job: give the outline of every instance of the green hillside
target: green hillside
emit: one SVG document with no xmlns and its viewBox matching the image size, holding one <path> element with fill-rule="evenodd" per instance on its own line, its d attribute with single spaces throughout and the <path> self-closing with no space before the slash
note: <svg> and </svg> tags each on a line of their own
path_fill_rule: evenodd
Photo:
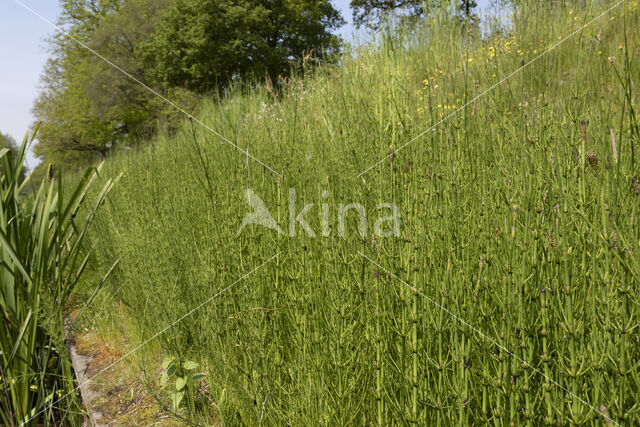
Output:
<svg viewBox="0 0 640 427">
<path fill-rule="evenodd" d="M 640 424 L 639 328 L 640 176 L 639 138 L 640 8 L 631 0 L 609 10 L 614 3 L 528 6 L 479 35 L 438 13 L 416 28 L 385 30 L 373 43 L 347 51 L 336 66 L 314 68 L 283 83 L 281 91 L 266 85 L 230 91 L 224 99 L 203 104 L 198 119 L 224 138 L 187 119 L 175 136 L 159 136 L 140 148 L 112 155 L 101 170 L 102 179 L 119 178 L 94 221 L 89 238 L 96 241 L 91 272 L 82 280 L 87 297 L 114 261 L 120 262 L 95 302 L 102 308 L 85 313 L 88 327 L 107 340 L 124 334 L 123 363 L 143 372 L 150 392 L 181 422 L 232 425 L 443 425 Z M 243 222 L 260 198 L 281 230 Z M 304 217 L 312 234 L 295 218 L 312 202 Z M 395 233 L 392 204 L 397 208 L 398 227 Z"/>
</svg>

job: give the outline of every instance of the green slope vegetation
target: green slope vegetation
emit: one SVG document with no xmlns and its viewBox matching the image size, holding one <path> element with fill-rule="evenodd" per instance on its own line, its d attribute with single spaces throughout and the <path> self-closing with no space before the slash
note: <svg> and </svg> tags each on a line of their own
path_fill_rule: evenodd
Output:
<svg viewBox="0 0 640 427">
<path fill-rule="evenodd" d="M 611 5 L 526 7 L 485 37 L 468 33 L 442 16 L 433 16 L 418 29 L 389 31 L 373 45 L 345 54 L 338 67 L 319 68 L 289 80 L 279 94 L 263 86 L 251 91 L 234 90 L 225 99 L 202 106 L 200 120 L 278 172 L 279 176 L 188 119 L 177 135 L 157 138 L 142 148 L 114 155 L 103 168 L 104 178 L 120 177 L 94 222 L 93 236 L 99 238 L 93 265 L 102 274 L 117 259 L 121 260 L 99 299 L 104 309 L 93 314 L 94 327 L 114 333 L 124 320 L 139 332 L 129 337 L 130 350 L 144 344 L 133 356 L 168 410 L 195 422 L 222 424 L 457 424 L 536 425 L 550 423 L 640 422 L 636 398 L 640 392 L 638 326 L 640 167 L 638 101 L 640 37 L 638 1 L 629 1 L 599 17 Z M 283 233 L 256 224 L 240 228 L 244 217 L 253 211 L 246 198 L 247 187 L 262 199 Z M 290 189 L 296 189 L 295 218 L 307 203 L 314 204 L 305 216 L 314 238 L 295 222 L 295 237 L 290 222 Z M 360 203 L 366 211 L 366 233 L 361 237 L 357 209 L 349 209 L 344 233 L 340 233 L 340 204 Z M 376 236 L 376 222 L 389 234 L 392 224 L 385 203 L 396 205 L 401 216 L 398 236 Z M 165 356 L 173 357 L 166 386 L 161 363 Z M 323 230 L 324 208 L 329 214 L 328 228 Z M 203 372 L 206 376 L 193 380 L 189 372 Z"/>
</svg>

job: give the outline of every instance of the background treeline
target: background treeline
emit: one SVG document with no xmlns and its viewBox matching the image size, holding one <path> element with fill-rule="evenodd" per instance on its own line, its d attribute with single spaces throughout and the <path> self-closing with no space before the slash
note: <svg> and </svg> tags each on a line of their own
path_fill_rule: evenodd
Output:
<svg viewBox="0 0 640 427">
<path fill-rule="evenodd" d="M 249 76 L 276 81 L 289 73 L 292 66 L 304 56 L 328 57 L 339 49 L 340 41 L 331 32 L 344 23 L 340 14 L 328 1 L 186 0 L 63 0 L 59 22 L 71 37 L 59 32 L 50 39 L 51 56 L 43 75 L 43 89 L 34 106 L 35 117 L 42 125 L 35 154 L 58 166 L 72 166 L 105 156 L 110 149 L 152 135 L 158 128 L 170 130 L 177 111 L 141 85 L 143 83 L 174 102 L 190 110 L 196 106 L 198 95 L 219 95 L 230 85 Z M 136 82 L 116 69 L 114 65 L 128 72 L 141 83 Z M 84 46 L 106 57 L 113 65 L 108 64 Z"/>
<path fill-rule="evenodd" d="M 42 160 L 41 173 L 49 163 L 60 169 L 73 170 L 93 161 L 103 159 L 114 147 L 128 148 L 160 131 L 173 132 L 181 113 L 146 88 L 142 84 L 191 112 L 195 112 L 203 96 L 217 98 L 223 96 L 232 85 L 249 87 L 255 82 L 265 82 L 276 90 L 291 73 L 302 66 L 334 61 L 343 43 L 334 33 L 345 21 L 329 0 L 241 0 L 61 0 L 59 23 L 68 34 L 57 32 L 48 42 L 52 54 L 42 75 L 42 89 L 34 105 L 35 118 L 41 125 L 35 153 Z M 386 13 L 393 12 L 409 21 L 423 16 L 430 9 L 445 7 L 438 2 L 353 0 L 351 4 L 356 26 L 380 27 Z M 473 22 L 474 0 L 462 0 L 452 12 Z M 128 72 L 136 81 L 121 72 Z"/>
</svg>

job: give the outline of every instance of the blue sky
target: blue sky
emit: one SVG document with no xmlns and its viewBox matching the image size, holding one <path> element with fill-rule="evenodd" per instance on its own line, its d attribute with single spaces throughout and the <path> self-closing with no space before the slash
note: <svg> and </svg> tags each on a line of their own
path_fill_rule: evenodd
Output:
<svg viewBox="0 0 640 427">
<path fill-rule="evenodd" d="M 47 35 L 52 33 L 52 27 L 39 19 L 12 0 L 2 0 L 0 4 L 0 57 L 2 61 L 0 68 L 0 129 L 4 134 L 8 133 L 20 142 L 32 121 L 31 108 L 37 93 L 37 87 L 39 83 L 39 77 L 48 56 L 45 50 L 43 41 Z M 24 0 L 29 6 L 48 19 L 55 21 L 58 13 L 57 1 L 47 0 Z M 28 160 L 28 166 L 33 167 L 36 161 L 31 156 Z"/>
<path fill-rule="evenodd" d="M 11 135 L 20 143 L 33 120 L 31 112 L 33 101 L 37 94 L 40 74 L 48 57 L 43 40 L 55 30 L 51 26 L 21 6 L 15 0 L 1 0 L 0 5 L 0 57 L 2 61 L 0 68 L 0 131 Z M 55 22 L 59 11 L 57 0 L 19 0 L 49 20 Z M 350 0 L 333 0 L 333 4 L 338 7 L 348 23 L 339 32 L 348 41 L 353 30 L 349 5 Z M 28 157 L 28 166 L 32 168 L 38 163 L 32 155 Z M 481 0 L 477 2 L 483 7 L 489 0 Z"/>
</svg>

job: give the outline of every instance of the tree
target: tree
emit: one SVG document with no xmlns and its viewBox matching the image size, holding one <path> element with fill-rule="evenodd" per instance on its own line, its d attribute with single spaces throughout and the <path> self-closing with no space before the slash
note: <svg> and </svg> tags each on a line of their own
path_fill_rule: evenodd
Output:
<svg viewBox="0 0 640 427">
<path fill-rule="evenodd" d="M 474 23 L 477 21 L 477 16 L 474 12 L 474 10 L 477 6 L 477 2 L 474 0 L 460 0 L 459 7 L 459 15 L 463 20 L 467 22 Z"/>
<path fill-rule="evenodd" d="M 351 0 L 350 4 L 353 11 L 353 16 L 354 22 L 357 27 L 366 26 L 373 29 L 378 29 L 388 14 L 393 13 L 408 21 L 414 21 L 422 17 L 434 8 L 445 8 L 450 7 L 453 2 L 446 0 Z M 467 21 L 475 21 L 475 16 L 473 11 L 477 6 L 476 0 L 459 0 L 454 10 L 459 17 Z"/>
<path fill-rule="evenodd" d="M 120 71 L 69 37 L 59 34 L 50 40 L 52 55 L 42 77 L 43 87 L 34 105 L 34 116 L 42 123 L 35 153 L 44 160 L 66 168 L 105 157 L 111 149 L 149 138 L 159 127 L 169 132 L 173 129 L 180 114 L 141 84 L 192 111 L 200 95 L 223 90 L 233 81 L 254 75 L 260 77 L 286 75 L 305 52 L 314 51 L 317 56 L 332 55 L 339 47 L 339 39 L 330 32 L 344 22 L 328 0 L 62 0 L 62 12 L 59 22 L 74 38 L 115 64 Z M 137 81 L 123 74 L 122 70 L 133 76 Z"/>
<path fill-rule="evenodd" d="M 0 132 L 0 151 L 4 148 L 9 149 L 11 155 L 7 158 L 15 162 L 18 156 L 18 146 L 14 138 L 7 134 Z M 22 167 L 19 178 L 19 182 L 22 182 L 25 178 L 25 169 Z M 16 169 L 14 164 L 10 169 Z M 0 180 L 2 177 L 2 171 L 0 171 Z"/>
<path fill-rule="evenodd" d="M 134 77 L 136 81 L 98 57 L 91 57 L 90 78 L 85 88 L 93 103 L 95 114 L 102 119 L 120 123 L 118 131 L 121 140 L 129 141 L 149 138 L 161 125 L 166 131 L 170 130 L 169 124 L 177 121 L 177 112 L 145 87 L 141 83 L 183 106 L 190 109 L 194 107 L 195 98 L 185 99 L 180 89 L 168 87 L 154 78 L 154 69 L 158 64 L 144 62 L 144 46 L 155 37 L 157 26 L 166 11 L 174 4 L 173 0 L 128 0 L 123 2 L 117 11 L 106 15 L 92 36 L 90 47 L 98 52 L 106 52 L 110 61 Z"/>
<path fill-rule="evenodd" d="M 92 54 L 78 43 L 90 44 L 93 34 L 108 13 L 118 8 L 120 0 L 61 0 L 61 14 L 58 22 L 73 38 L 59 32 L 48 41 L 52 56 L 48 61 L 41 78 L 42 89 L 34 103 L 33 112 L 37 122 L 41 124 L 38 141 L 34 148 L 34 153 L 45 160 L 42 164 L 52 163 L 65 168 L 105 156 L 108 150 L 119 138 L 118 131 L 119 123 L 97 115 L 91 98 L 87 92 L 87 87 L 91 82 Z"/>
<path fill-rule="evenodd" d="M 423 0 L 352 0 L 350 4 L 353 11 L 353 19 L 356 27 L 366 26 L 372 28 L 378 28 L 386 16 L 390 13 L 396 13 L 405 17 L 414 18 L 421 17 L 426 13 L 427 3 Z"/>
<path fill-rule="evenodd" d="M 345 23 L 339 13 L 327 0 L 178 0 L 160 24 L 155 39 L 147 45 L 146 60 L 147 66 L 155 70 L 157 79 L 169 86 L 184 87 L 199 93 L 205 93 L 225 88 L 231 81 L 252 75 L 261 78 L 267 75 L 273 78 L 289 74 L 292 64 L 301 59 L 305 52 L 313 51 L 317 57 L 328 57 L 339 49 L 339 38 L 330 32 Z"/>
</svg>

